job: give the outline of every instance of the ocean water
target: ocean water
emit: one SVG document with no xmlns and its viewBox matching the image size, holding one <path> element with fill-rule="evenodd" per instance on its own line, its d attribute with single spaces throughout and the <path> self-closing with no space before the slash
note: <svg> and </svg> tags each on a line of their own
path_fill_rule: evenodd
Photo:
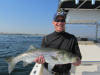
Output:
<svg viewBox="0 0 100 75">
<path fill-rule="evenodd" d="M 25 75 L 29 75 L 34 65 L 34 63 L 27 65 L 29 66 L 23 67 L 23 62 L 21 62 L 17 63 L 12 73 L 10 74 L 8 72 L 8 66 L 7 62 L 4 61 L 5 58 L 10 57 L 16 56 L 26 51 L 27 51 L 30 46 L 31 45 L 36 46 L 34 47 L 40 48 L 42 39 L 43 39 L 43 36 L 39 36 L 27 35 L 2 35 L 4 34 L 0 35 L 0 75 Z"/>
<path fill-rule="evenodd" d="M 21 62 L 17 63 L 12 73 L 10 74 L 8 72 L 8 66 L 7 62 L 4 61 L 5 58 L 10 57 L 16 56 L 26 51 L 27 51 L 31 44 L 32 45 L 38 48 L 42 47 L 41 46 L 41 42 L 43 38 L 43 36 L 39 36 L 27 35 L 6 35 L 2 34 L 1 36 L 0 34 L 0 75 L 25 75 L 29 75 L 35 63 L 29 64 L 28 66 L 24 67 L 23 66 L 23 62 Z M 92 40 L 94 40 L 94 38 L 89 39 Z M 100 42 L 100 39 L 97 40 Z"/>
</svg>

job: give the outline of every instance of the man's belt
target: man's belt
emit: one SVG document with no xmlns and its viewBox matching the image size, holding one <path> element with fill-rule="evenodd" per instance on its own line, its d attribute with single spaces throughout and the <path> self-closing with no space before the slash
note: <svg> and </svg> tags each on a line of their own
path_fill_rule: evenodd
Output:
<svg viewBox="0 0 100 75">
<path fill-rule="evenodd" d="M 63 73 L 51 72 L 52 74 L 57 75 L 62 75 Z"/>
</svg>

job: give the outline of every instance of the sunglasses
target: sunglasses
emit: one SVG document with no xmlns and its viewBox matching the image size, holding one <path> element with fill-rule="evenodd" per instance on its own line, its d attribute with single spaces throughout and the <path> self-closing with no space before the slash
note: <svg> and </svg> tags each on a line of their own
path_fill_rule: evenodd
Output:
<svg viewBox="0 0 100 75">
<path fill-rule="evenodd" d="M 65 19 L 60 19 L 62 20 L 56 19 L 55 18 L 55 22 L 65 22 Z"/>
</svg>

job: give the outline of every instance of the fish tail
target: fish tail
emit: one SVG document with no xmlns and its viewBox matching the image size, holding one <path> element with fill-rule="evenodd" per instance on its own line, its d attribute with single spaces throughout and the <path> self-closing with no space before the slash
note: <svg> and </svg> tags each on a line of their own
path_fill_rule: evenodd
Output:
<svg viewBox="0 0 100 75">
<path fill-rule="evenodd" d="M 13 57 L 8 57 L 10 58 L 6 58 L 5 60 L 8 64 L 8 71 L 10 74 L 13 70 L 15 66 L 15 62 L 14 64 L 12 60 L 13 60 Z"/>
</svg>

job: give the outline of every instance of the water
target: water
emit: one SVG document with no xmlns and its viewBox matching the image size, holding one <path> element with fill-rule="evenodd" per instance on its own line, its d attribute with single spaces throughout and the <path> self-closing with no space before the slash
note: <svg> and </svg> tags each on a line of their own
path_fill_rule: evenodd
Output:
<svg viewBox="0 0 100 75">
<path fill-rule="evenodd" d="M 7 57 L 9 57 L 16 56 L 28 50 L 29 46 L 32 45 L 38 48 L 40 48 L 42 39 L 43 39 L 43 36 L 39 36 L 27 35 L 0 35 L 0 75 L 8 75 L 8 64 L 3 60 Z M 34 65 L 34 63 L 27 65 L 29 66 L 23 67 L 23 62 L 19 62 L 15 67 L 15 68 L 11 74 L 10 75 L 24 75 L 29 75 Z"/>
<path fill-rule="evenodd" d="M 16 56 L 28 50 L 29 46 L 32 45 L 38 48 L 40 48 L 42 39 L 43 39 L 43 36 L 39 36 L 27 35 L 0 35 L 0 75 L 29 75 L 34 65 L 34 63 L 27 65 L 29 66 L 23 67 L 23 62 L 19 62 L 15 67 L 12 73 L 10 74 L 8 74 L 8 64 L 3 60 L 7 57 L 9 57 Z M 92 37 L 90 40 L 94 40 Z M 100 42 L 100 39 L 97 40 Z"/>
</svg>

